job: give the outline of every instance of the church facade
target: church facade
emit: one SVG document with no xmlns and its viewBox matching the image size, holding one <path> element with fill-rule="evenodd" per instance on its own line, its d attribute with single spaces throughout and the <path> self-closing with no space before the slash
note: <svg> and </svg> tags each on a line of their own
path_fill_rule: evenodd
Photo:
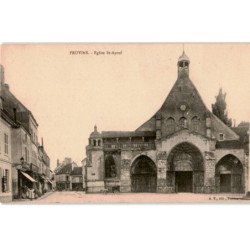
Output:
<svg viewBox="0 0 250 250">
<path fill-rule="evenodd" d="M 236 127 L 231 128 L 226 125 L 217 117 L 208 110 L 194 85 L 189 77 L 190 60 L 183 51 L 177 62 L 178 76 L 176 81 L 165 101 L 159 110 L 147 121 L 134 131 L 108 131 L 98 132 L 96 125 L 89 138 L 89 144 L 86 148 L 87 162 L 85 171 L 86 191 L 91 192 L 113 191 L 129 193 L 129 192 L 172 193 L 186 192 L 197 193 L 246 193 L 248 189 L 249 145 L 249 123 L 243 123 Z"/>
</svg>

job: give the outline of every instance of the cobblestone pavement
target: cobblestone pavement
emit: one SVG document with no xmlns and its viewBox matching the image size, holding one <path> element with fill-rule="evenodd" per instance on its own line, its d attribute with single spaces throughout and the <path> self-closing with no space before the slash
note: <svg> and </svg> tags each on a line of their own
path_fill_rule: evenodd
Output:
<svg viewBox="0 0 250 250">
<path fill-rule="evenodd" d="M 170 203 L 174 204 L 181 203 L 229 203 L 249 203 L 250 200 L 244 199 L 242 195 L 222 194 L 193 194 L 189 193 L 179 194 L 151 194 L 147 193 L 117 194 L 86 194 L 83 192 L 65 191 L 63 192 L 53 192 L 49 193 L 42 197 L 36 200 L 29 200 L 15 201 L 11 204 L 82 204 L 86 204 L 123 203 L 153 203 L 157 204 L 162 203 Z"/>
</svg>

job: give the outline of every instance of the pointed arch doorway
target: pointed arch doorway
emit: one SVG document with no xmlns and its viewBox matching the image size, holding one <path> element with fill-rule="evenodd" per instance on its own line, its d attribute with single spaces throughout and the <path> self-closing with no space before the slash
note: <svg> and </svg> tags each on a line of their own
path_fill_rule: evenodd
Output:
<svg viewBox="0 0 250 250">
<path fill-rule="evenodd" d="M 152 193 L 156 192 L 157 176 L 157 172 L 155 163 L 148 157 L 143 155 L 135 159 L 135 160 L 132 165 L 131 170 L 131 191 L 134 192 L 139 192 Z"/>
<path fill-rule="evenodd" d="M 184 142 L 175 146 L 171 151 L 168 157 L 168 163 L 170 166 L 170 171 L 166 174 L 171 177 L 174 189 L 176 193 L 202 193 L 204 185 L 204 177 L 203 158 L 202 154 L 198 148 L 190 143 Z"/>
<path fill-rule="evenodd" d="M 244 175 L 243 174 L 243 166 L 239 159 L 236 156 L 229 154 L 220 159 L 220 160 L 216 165 L 216 180 L 215 178 L 216 185 L 218 189 L 218 192 L 223 193 L 241 193 L 244 191 L 243 184 Z"/>
</svg>

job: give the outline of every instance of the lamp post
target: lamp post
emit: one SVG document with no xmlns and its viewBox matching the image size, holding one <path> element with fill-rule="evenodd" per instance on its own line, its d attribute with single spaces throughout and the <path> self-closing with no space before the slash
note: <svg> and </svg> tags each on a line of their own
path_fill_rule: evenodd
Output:
<svg viewBox="0 0 250 250">
<path fill-rule="evenodd" d="M 21 191 L 22 187 L 21 174 L 20 172 L 24 164 L 24 159 L 22 156 L 20 159 L 21 165 L 19 166 L 17 166 L 18 184 L 18 198 L 21 199 L 22 197 L 22 189 Z"/>
</svg>

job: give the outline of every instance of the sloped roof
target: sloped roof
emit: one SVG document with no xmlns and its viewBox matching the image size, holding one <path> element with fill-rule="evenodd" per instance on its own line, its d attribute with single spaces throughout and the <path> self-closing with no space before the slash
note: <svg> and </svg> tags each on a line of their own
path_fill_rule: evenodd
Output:
<svg viewBox="0 0 250 250">
<path fill-rule="evenodd" d="M 82 175 L 82 167 L 74 167 L 71 173 L 71 175 Z"/>
<path fill-rule="evenodd" d="M 189 107 L 189 110 L 201 117 L 210 117 L 212 121 L 212 125 L 216 128 L 216 131 L 225 133 L 228 140 L 238 140 L 238 135 L 230 128 L 226 125 L 207 108 L 198 91 L 193 83 L 190 79 L 187 73 L 183 72 L 182 74 L 178 74 L 178 77 L 176 81 L 162 105 L 160 109 L 147 121 L 135 130 L 138 131 L 156 131 L 156 117 L 169 117 L 175 114 L 178 107 L 177 105 L 184 104 Z M 179 58 L 185 57 L 185 54 Z"/>
<path fill-rule="evenodd" d="M 217 141 L 216 146 L 216 148 L 225 148 L 236 149 L 245 148 L 248 152 L 249 148 L 249 137 L 248 133 L 249 129 L 249 125 L 250 123 L 241 123 L 238 127 L 234 127 L 230 128 L 238 135 L 239 135 L 239 140 L 225 141 Z"/>
<path fill-rule="evenodd" d="M 230 149 L 238 149 L 243 148 L 243 147 L 242 143 L 238 140 L 230 140 L 228 141 L 217 141 L 216 144 L 216 148 L 218 148 L 223 149 L 221 148 Z"/>
<path fill-rule="evenodd" d="M 64 166 L 62 166 L 62 168 L 57 171 L 59 172 L 56 172 L 56 175 L 65 174 L 70 174 L 72 171 L 72 164 L 68 164 Z"/>
<path fill-rule="evenodd" d="M 155 135 L 155 131 L 102 131 L 101 136 L 102 134 L 102 138 L 112 138 L 129 137 L 154 137 Z"/>
<path fill-rule="evenodd" d="M 16 126 L 15 122 L 7 115 L 9 114 L 6 114 L 5 110 L 0 110 L 0 114 L 1 118 L 2 118 L 8 123 L 13 126 Z"/>
<path fill-rule="evenodd" d="M 90 138 L 100 138 L 101 137 L 101 133 L 97 131 L 97 127 L 95 124 L 94 129 L 94 131 L 90 134 Z"/>
<path fill-rule="evenodd" d="M 183 54 L 179 57 L 178 62 L 183 61 L 188 61 L 189 62 L 190 61 L 188 57 L 185 53 L 185 51 L 183 51 Z"/>
<path fill-rule="evenodd" d="M 199 104 L 199 110 L 205 113 L 212 115 L 210 111 L 208 110 L 199 93 L 195 86 L 187 74 L 183 75 L 178 75 L 178 77 L 172 88 L 168 94 L 160 109 L 147 121 L 138 128 L 135 130 L 138 131 L 150 130 L 149 131 L 155 130 L 155 117 L 158 116 L 162 117 L 162 114 L 168 112 L 172 112 L 176 106 L 176 102 L 189 102 L 190 100 L 190 95 L 191 97 L 196 99 L 196 100 Z M 185 91 L 186 95 L 184 97 L 184 93 Z"/>
<path fill-rule="evenodd" d="M 0 93 L 3 100 L 3 108 L 7 113 L 9 117 L 13 120 L 14 120 L 14 114 L 13 109 L 16 108 L 16 110 L 17 120 L 28 130 L 29 130 L 27 125 L 26 123 L 28 122 L 27 117 L 29 114 L 36 125 L 37 127 L 38 125 L 38 124 L 35 118 L 30 110 L 9 90 L 9 85 L 7 84 L 2 84 L 1 93 Z"/>
</svg>

